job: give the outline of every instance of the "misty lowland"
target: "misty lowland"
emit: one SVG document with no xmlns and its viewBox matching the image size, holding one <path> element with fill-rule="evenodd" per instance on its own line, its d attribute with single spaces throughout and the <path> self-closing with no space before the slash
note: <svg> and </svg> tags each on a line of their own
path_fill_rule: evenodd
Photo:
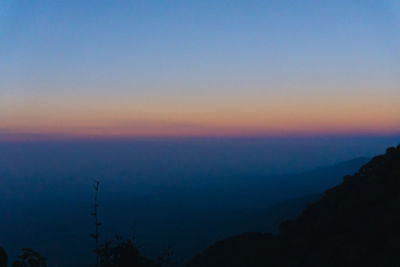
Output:
<svg viewBox="0 0 400 267">
<path fill-rule="evenodd" d="M 217 139 L 94 141 L 4 143 L 0 143 L 0 205 L 2 213 L 0 228 L 3 267 L 6 257 L 12 266 L 27 266 L 30 259 L 40 266 L 115 266 L 396 266 L 400 263 L 396 249 L 398 214 L 400 149 L 389 148 L 384 156 L 375 157 L 374 152 L 385 152 L 387 143 L 396 143 L 396 138 L 330 139 L 242 139 Z"/>
</svg>

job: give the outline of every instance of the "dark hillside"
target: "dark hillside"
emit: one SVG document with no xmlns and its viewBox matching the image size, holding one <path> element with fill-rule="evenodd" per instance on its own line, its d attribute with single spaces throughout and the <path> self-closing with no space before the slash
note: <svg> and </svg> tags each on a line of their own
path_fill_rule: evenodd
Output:
<svg viewBox="0 0 400 267">
<path fill-rule="evenodd" d="M 255 233 L 248 233 L 221 241 L 216 243 L 192 259 L 187 265 L 191 266 L 400 266 L 400 211 L 400 145 L 396 148 L 389 148 L 385 154 L 374 158 L 360 169 L 354 176 L 345 176 L 343 183 L 328 190 L 320 200 L 314 204 L 308 206 L 302 214 L 297 219 L 281 223 L 279 235 Z"/>
</svg>

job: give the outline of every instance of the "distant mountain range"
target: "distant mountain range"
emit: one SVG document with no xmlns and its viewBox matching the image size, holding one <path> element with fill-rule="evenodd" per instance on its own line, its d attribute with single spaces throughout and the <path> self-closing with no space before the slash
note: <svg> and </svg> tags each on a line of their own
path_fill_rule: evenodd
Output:
<svg viewBox="0 0 400 267">
<path fill-rule="evenodd" d="M 346 175 L 342 183 L 326 191 L 320 200 L 307 206 L 300 216 L 293 220 L 289 220 L 281 223 L 279 234 L 251 232 L 219 241 L 214 244 L 188 262 L 187 267 L 208 266 L 228 266 L 232 267 L 257 266 L 307 267 L 332 266 L 400 266 L 400 258 L 398 242 L 400 234 L 400 147 L 387 149 L 386 154 L 375 157 L 365 165 L 355 175 Z"/>
<path fill-rule="evenodd" d="M 353 160 L 297 174 L 272 177 L 238 177 L 234 179 L 237 183 L 233 186 L 226 180 L 226 187 L 222 183 L 212 191 L 207 188 L 198 189 L 196 194 L 173 192 L 172 196 L 152 195 L 146 198 L 141 196 L 105 198 L 101 200 L 102 234 L 109 237 L 116 233 L 132 233 L 132 221 L 136 224 L 135 234 L 144 254 L 153 258 L 168 245 L 172 246 L 180 261 L 187 259 L 200 251 L 210 243 L 232 235 L 250 231 L 277 232 L 281 221 L 298 216 L 308 203 L 317 201 L 325 190 L 340 183 L 344 175 L 354 173 L 370 159 L 358 158 Z M 92 202 L 90 197 L 88 202 L 79 200 L 68 202 L 56 202 L 58 201 L 31 203 L 17 202 L 17 206 L 5 205 L 1 207 L 7 216 L 0 223 L 1 242 L 9 252 L 10 257 L 14 258 L 21 247 L 30 246 L 37 249 L 49 258 L 49 265 L 70 266 L 79 258 L 86 262 L 85 256 L 91 253 L 91 241 L 88 236 L 91 230 L 90 210 Z M 58 214 L 59 207 L 63 207 L 63 212 Z M 29 209 L 29 219 L 24 213 Z"/>
</svg>

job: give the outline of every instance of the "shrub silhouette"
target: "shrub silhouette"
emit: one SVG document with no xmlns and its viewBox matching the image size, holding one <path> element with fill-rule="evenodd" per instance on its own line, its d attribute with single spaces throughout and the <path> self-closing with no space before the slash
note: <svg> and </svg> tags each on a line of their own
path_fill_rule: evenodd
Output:
<svg viewBox="0 0 400 267">
<path fill-rule="evenodd" d="M 130 239 L 126 240 L 117 235 L 114 242 L 110 241 L 106 242 L 104 245 L 100 246 L 96 253 L 99 259 L 99 266 L 104 267 L 145 267 L 160 266 L 154 261 L 146 258 L 142 256 L 134 241 Z"/>
<path fill-rule="evenodd" d="M 174 258 L 174 252 L 172 248 L 173 247 L 169 247 L 157 258 L 157 262 L 159 266 L 166 267 L 170 267 L 177 266 L 178 264 Z"/>
<path fill-rule="evenodd" d="M 43 257 L 37 252 L 30 248 L 23 248 L 22 251 L 23 251 L 22 255 L 18 256 L 18 260 L 13 263 L 12 267 L 47 267 L 47 262 L 46 264 L 47 259 Z"/>
<path fill-rule="evenodd" d="M 8 256 L 4 249 L 0 246 L 0 267 L 7 267 L 8 261 Z"/>
</svg>

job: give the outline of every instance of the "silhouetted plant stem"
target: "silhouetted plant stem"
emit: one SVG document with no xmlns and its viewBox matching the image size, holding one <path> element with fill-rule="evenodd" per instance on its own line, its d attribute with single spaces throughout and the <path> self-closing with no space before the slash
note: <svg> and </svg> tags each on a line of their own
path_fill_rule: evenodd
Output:
<svg viewBox="0 0 400 267">
<path fill-rule="evenodd" d="M 94 211 L 92 214 L 92 215 L 95 219 L 95 232 L 92 234 L 91 235 L 95 240 L 95 251 L 94 251 L 96 255 L 96 267 L 99 267 L 99 257 L 98 253 L 99 249 L 99 226 L 102 224 L 99 222 L 98 215 L 98 206 L 99 208 L 98 199 L 98 195 L 100 183 L 99 181 L 95 181 L 94 185 L 93 186 L 95 191 L 94 202 Z"/>
</svg>

